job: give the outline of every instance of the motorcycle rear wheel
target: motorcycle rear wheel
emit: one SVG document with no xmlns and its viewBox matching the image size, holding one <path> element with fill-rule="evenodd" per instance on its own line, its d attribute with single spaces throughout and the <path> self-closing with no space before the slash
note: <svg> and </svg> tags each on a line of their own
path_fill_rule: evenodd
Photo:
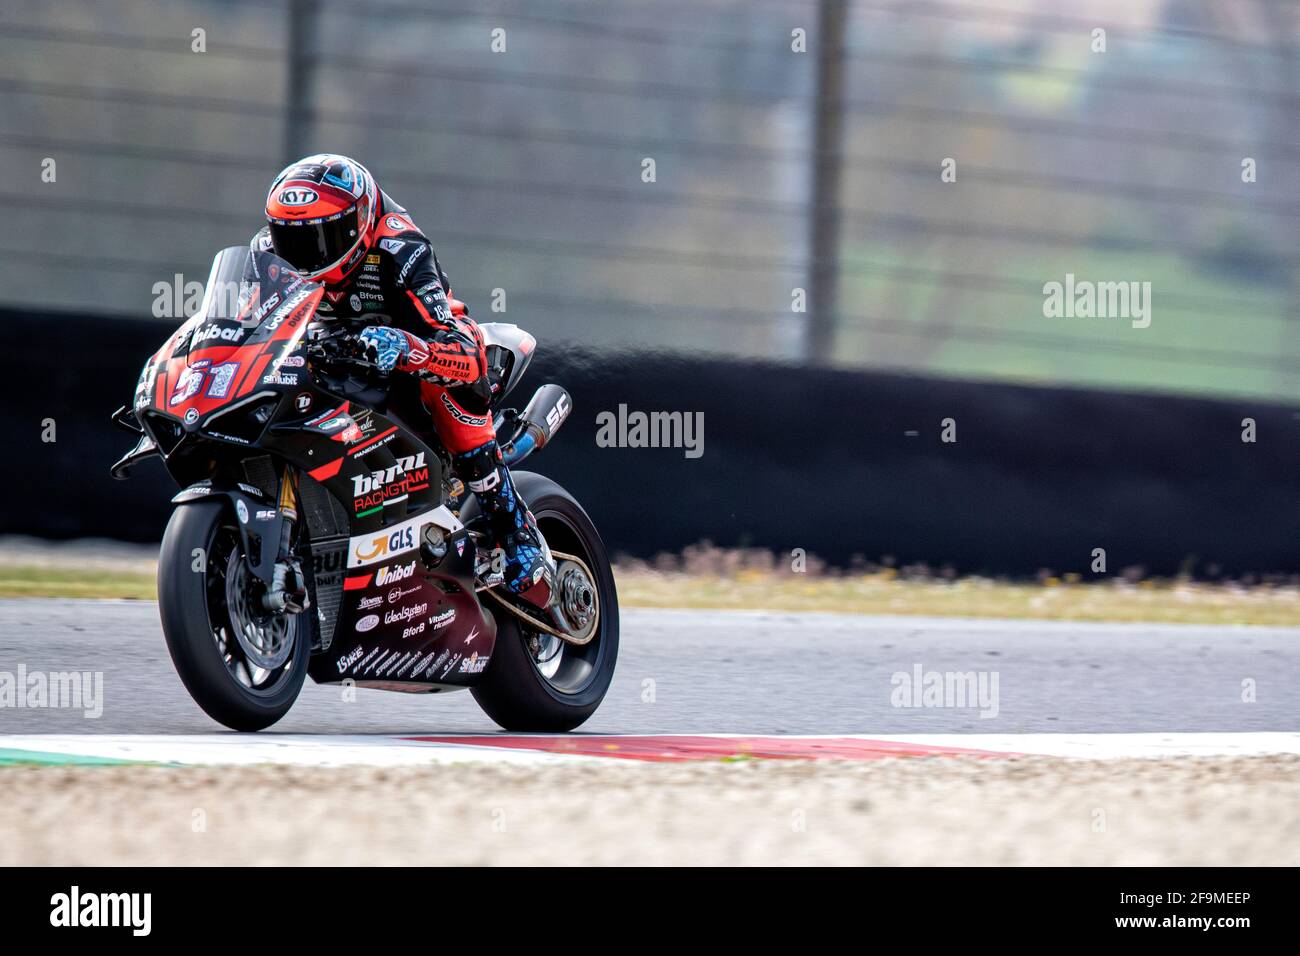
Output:
<svg viewBox="0 0 1300 956">
<path fill-rule="evenodd" d="M 619 615 L 616 590 L 608 556 L 593 522 L 574 498 L 558 484 L 536 473 L 513 472 L 516 488 L 533 513 L 549 546 L 554 550 L 579 555 L 592 571 L 601 616 L 591 641 L 579 647 L 534 631 L 505 609 L 488 604 L 498 623 L 496 644 L 483 681 L 471 689 L 476 700 L 489 717 L 506 730 L 517 732 L 568 732 L 585 722 L 599 706 L 612 682 L 619 645 Z M 461 514 L 465 521 L 478 509 L 471 503 Z"/>
<path fill-rule="evenodd" d="M 257 731 L 276 723 L 293 706 L 306 677 L 310 646 L 308 622 L 293 615 L 279 618 L 258 612 L 253 582 L 234 515 L 226 501 L 215 499 L 182 505 L 173 513 L 164 535 L 158 569 L 158 600 L 165 640 L 179 676 L 195 702 L 213 719 L 236 731 Z"/>
</svg>

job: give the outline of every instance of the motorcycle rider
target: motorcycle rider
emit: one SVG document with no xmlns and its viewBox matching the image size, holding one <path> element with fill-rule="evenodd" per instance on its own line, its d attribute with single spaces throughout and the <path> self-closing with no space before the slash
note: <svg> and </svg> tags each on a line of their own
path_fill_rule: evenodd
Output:
<svg viewBox="0 0 1300 956">
<path fill-rule="evenodd" d="M 272 251 L 309 279 L 327 287 L 316 317 L 362 324 L 359 343 L 382 371 L 407 373 L 418 380 L 418 401 L 453 460 L 453 471 L 475 495 L 504 558 L 504 582 L 509 590 L 539 607 L 547 607 L 553 590 L 555 570 L 542 543 L 535 519 L 517 493 L 496 443 L 489 403 L 492 396 L 482 335 L 463 303 L 454 298 L 447 278 L 428 240 L 414 224 L 406 210 L 381 191 L 369 171 L 355 160 L 337 154 L 316 154 L 287 166 L 274 180 L 266 198 L 266 225 L 251 240 L 254 251 Z"/>
</svg>

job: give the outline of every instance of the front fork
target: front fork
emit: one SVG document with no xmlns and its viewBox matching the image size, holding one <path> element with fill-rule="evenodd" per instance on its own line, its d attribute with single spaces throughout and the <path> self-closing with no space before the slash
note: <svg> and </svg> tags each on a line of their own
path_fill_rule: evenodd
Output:
<svg viewBox="0 0 1300 956">
<path fill-rule="evenodd" d="M 292 546 L 294 531 L 298 517 L 298 483 L 296 471 L 292 465 L 286 462 L 280 480 L 278 496 L 278 509 L 282 518 L 280 537 L 271 583 L 263 599 L 266 609 L 274 614 L 299 613 L 308 608 L 310 603 L 301 564 Z"/>
</svg>

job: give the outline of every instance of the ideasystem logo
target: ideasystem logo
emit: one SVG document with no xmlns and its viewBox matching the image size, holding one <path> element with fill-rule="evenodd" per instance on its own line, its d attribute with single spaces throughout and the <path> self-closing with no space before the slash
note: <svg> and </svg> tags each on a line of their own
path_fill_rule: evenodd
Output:
<svg viewBox="0 0 1300 956">
<path fill-rule="evenodd" d="M 51 898 L 50 926 L 61 928 L 91 928 L 130 927 L 134 936 L 149 936 L 151 931 L 152 898 L 150 893 L 82 893 L 77 885 L 73 885 L 68 893 L 56 893 Z"/>
</svg>

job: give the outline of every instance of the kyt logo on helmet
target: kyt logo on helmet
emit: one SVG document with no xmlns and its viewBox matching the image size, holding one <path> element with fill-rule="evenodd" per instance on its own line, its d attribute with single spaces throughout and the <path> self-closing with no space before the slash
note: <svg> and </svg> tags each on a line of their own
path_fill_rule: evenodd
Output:
<svg viewBox="0 0 1300 956">
<path fill-rule="evenodd" d="M 277 176 L 267 195 L 266 212 L 272 245 L 277 255 L 299 268 L 307 278 L 330 285 L 340 283 L 358 264 L 370 245 L 378 207 L 378 188 L 372 176 L 362 165 L 346 157 L 321 154 L 308 157 L 288 167 Z"/>
</svg>

